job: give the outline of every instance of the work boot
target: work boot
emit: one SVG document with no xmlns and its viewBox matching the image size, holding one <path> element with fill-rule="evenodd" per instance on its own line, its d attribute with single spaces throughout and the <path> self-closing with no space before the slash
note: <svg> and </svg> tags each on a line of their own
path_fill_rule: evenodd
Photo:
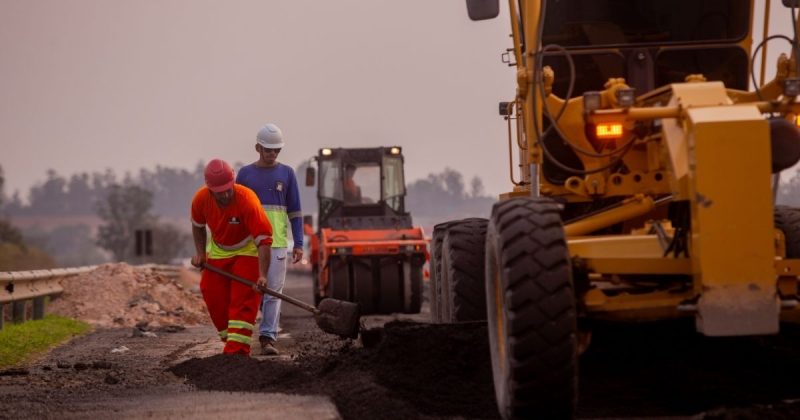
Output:
<svg viewBox="0 0 800 420">
<path fill-rule="evenodd" d="M 274 345 L 275 341 L 268 337 L 264 336 L 259 336 L 259 340 L 261 347 L 261 354 L 263 355 L 272 356 L 277 355 L 280 353 Z"/>
</svg>

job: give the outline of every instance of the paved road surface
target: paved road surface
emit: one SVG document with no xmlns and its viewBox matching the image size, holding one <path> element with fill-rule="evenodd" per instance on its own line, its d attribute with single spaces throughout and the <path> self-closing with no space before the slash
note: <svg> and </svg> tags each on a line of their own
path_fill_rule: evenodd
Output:
<svg viewBox="0 0 800 420">
<path fill-rule="evenodd" d="M 252 359 L 220 360 L 221 345 L 212 326 L 196 326 L 172 332 L 155 330 L 156 337 L 133 334 L 131 329 L 104 329 L 76 339 L 21 369 L 0 372 L 0 418 L 171 418 L 180 417 L 203 418 L 357 419 L 364 418 L 496 418 L 484 326 L 480 324 L 456 326 L 433 326 L 416 323 L 389 323 L 385 340 L 374 348 L 364 348 L 360 342 L 335 338 L 319 331 L 308 313 L 284 303 L 278 359 L 255 355 Z M 800 418 L 800 329 L 786 325 L 780 337 L 709 339 L 693 333 L 690 323 L 667 323 L 658 325 L 597 328 L 591 348 L 581 359 L 579 418 Z M 310 301 L 310 280 L 307 275 L 289 274 L 285 293 Z M 366 326 L 375 327 L 400 319 L 424 321 L 428 313 L 411 316 L 367 317 Z M 173 371 L 186 373 L 177 377 Z"/>
</svg>

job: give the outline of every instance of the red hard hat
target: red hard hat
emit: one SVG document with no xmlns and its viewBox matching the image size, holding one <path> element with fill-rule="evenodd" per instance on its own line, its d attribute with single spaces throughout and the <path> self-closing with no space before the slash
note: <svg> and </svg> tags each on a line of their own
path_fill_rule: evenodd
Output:
<svg viewBox="0 0 800 420">
<path fill-rule="evenodd" d="M 234 172 L 231 166 L 226 162 L 220 159 L 212 159 L 207 165 L 205 169 L 205 182 L 208 188 L 213 192 L 222 192 L 231 189 L 234 183 Z"/>
</svg>

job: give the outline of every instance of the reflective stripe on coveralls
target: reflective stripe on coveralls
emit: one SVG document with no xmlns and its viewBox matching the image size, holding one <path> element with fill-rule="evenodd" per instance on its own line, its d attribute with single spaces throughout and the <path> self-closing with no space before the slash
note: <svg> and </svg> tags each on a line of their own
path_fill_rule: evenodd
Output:
<svg viewBox="0 0 800 420">
<path fill-rule="evenodd" d="M 235 329 L 233 328 L 242 329 L 246 329 L 252 331 L 254 330 L 254 325 L 245 321 L 237 320 L 229 320 L 228 325 L 229 329 Z"/>
<path fill-rule="evenodd" d="M 251 343 L 251 337 L 239 334 L 234 333 L 230 333 L 227 338 L 227 341 L 232 341 L 241 343 L 245 344 L 249 346 Z"/>
<path fill-rule="evenodd" d="M 218 244 L 211 238 L 208 242 L 206 249 L 209 258 L 214 259 L 223 259 L 241 255 L 258 257 L 258 251 L 255 243 L 270 238 L 270 236 L 264 235 L 260 235 L 254 239 L 251 235 L 234 245 L 224 245 Z"/>
<path fill-rule="evenodd" d="M 289 217 L 287 213 L 287 207 L 282 205 L 265 205 L 261 204 L 272 226 L 273 236 L 274 234 L 272 248 L 284 248 L 288 246 L 288 233 Z"/>
<path fill-rule="evenodd" d="M 233 332 L 229 332 L 227 336 L 227 340 L 234 341 L 250 345 L 252 332 L 254 329 L 254 325 L 248 322 L 240 320 L 228 320 L 228 330 L 234 330 Z M 245 330 L 248 334 L 238 334 L 235 330 Z"/>
<path fill-rule="evenodd" d="M 255 329 L 255 326 L 249 322 L 236 319 L 228 320 L 228 324 L 227 335 L 227 341 L 234 341 L 245 344 L 250 345 L 250 336 L 253 335 L 253 329 Z M 239 332 L 245 332 L 248 334 L 239 334 Z M 246 330 L 244 331 L 237 331 L 238 330 Z"/>
</svg>

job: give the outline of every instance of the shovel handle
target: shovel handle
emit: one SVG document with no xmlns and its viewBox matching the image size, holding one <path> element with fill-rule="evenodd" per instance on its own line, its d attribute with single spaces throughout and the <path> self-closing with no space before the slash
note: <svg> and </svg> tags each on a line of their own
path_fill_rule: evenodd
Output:
<svg viewBox="0 0 800 420">
<path fill-rule="evenodd" d="M 256 283 L 208 264 L 209 263 L 204 263 L 202 267 L 203 268 L 215 273 L 221 275 L 230 279 L 255 288 L 262 292 L 283 300 L 289 303 L 297 306 L 314 314 L 318 312 L 316 308 L 307 303 L 265 287 L 260 286 Z"/>
</svg>

